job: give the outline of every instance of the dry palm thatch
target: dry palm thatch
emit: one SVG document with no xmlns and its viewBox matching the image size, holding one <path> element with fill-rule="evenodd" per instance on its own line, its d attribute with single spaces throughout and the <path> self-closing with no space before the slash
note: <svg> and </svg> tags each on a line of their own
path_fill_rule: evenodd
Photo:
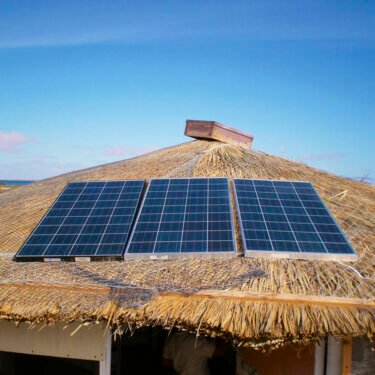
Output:
<svg viewBox="0 0 375 375">
<path fill-rule="evenodd" d="M 93 322 L 103 320 L 120 327 L 131 325 L 151 325 L 176 326 L 204 334 L 224 336 L 244 345 L 276 347 L 287 342 L 311 342 L 324 335 L 360 336 L 366 335 L 373 339 L 375 335 L 375 310 L 367 308 L 265 301 L 254 301 L 235 298 L 211 297 L 197 292 L 207 289 L 240 291 L 255 293 L 277 293 L 297 295 L 355 298 L 365 301 L 374 300 L 375 272 L 375 190 L 373 186 L 332 175 L 293 161 L 219 142 L 194 141 L 140 157 L 68 174 L 43 181 L 0 195 L 0 318 L 17 321 L 42 322 L 49 324 L 58 321 L 71 321 Z M 208 260 L 194 259 L 159 261 L 96 262 L 88 263 L 14 263 L 11 257 L 19 248 L 67 183 L 72 181 L 107 180 L 183 176 L 188 177 L 226 176 L 230 177 L 311 181 L 315 186 L 359 254 L 359 261 L 355 263 L 257 258 L 212 259 Z M 237 247 L 240 253 L 242 249 L 237 216 L 235 219 Z"/>
</svg>

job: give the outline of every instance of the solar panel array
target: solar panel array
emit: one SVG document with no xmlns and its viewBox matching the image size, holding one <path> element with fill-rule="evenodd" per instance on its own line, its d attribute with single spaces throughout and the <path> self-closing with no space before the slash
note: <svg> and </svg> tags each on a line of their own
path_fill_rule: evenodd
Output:
<svg viewBox="0 0 375 375">
<path fill-rule="evenodd" d="M 262 180 L 233 179 L 234 188 L 241 229 L 246 255 L 259 255 L 263 256 L 270 253 L 292 253 L 309 257 L 309 254 L 316 253 L 322 255 L 329 255 L 342 254 L 350 256 L 357 255 L 310 182 L 276 181 Z"/>
<path fill-rule="evenodd" d="M 229 182 L 227 178 L 181 178 L 177 179 L 151 179 L 144 200 L 131 237 L 128 244 L 125 256 L 154 255 L 168 254 L 170 256 L 174 254 L 230 254 L 235 252 L 235 247 L 232 214 L 229 189 Z"/>
<path fill-rule="evenodd" d="M 68 184 L 57 200 L 16 255 L 16 259 L 25 258 L 73 257 L 122 256 L 124 251 L 145 184 L 145 180 L 132 180 L 134 181 L 76 182 Z"/>
<path fill-rule="evenodd" d="M 111 257 L 126 257 L 131 258 L 148 257 L 153 258 L 197 255 L 201 256 L 234 256 L 236 249 L 228 178 L 168 178 L 162 179 L 151 179 L 136 220 L 133 227 L 146 180 L 83 182 L 69 183 L 16 255 L 16 259 L 40 258 Z M 310 182 L 232 179 L 246 256 L 280 256 L 308 258 L 318 257 L 333 259 L 339 254 L 351 259 L 357 255 Z"/>
</svg>

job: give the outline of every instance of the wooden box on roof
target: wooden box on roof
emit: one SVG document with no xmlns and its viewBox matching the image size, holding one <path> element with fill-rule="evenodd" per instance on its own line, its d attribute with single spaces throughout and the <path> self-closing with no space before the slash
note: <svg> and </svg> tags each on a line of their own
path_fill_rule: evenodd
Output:
<svg viewBox="0 0 375 375">
<path fill-rule="evenodd" d="M 215 140 L 248 148 L 251 148 L 254 136 L 250 134 L 242 132 L 238 130 L 214 121 L 186 120 L 185 135 L 191 137 L 201 139 L 210 139 Z"/>
</svg>

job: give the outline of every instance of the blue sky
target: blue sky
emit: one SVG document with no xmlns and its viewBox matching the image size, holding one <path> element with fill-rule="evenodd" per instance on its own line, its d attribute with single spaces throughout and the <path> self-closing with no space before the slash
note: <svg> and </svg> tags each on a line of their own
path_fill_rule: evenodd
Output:
<svg viewBox="0 0 375 375">
<path fill-rule="evenodd" d="M 340 175 L 352 177 L 375 176 L 375 1 L 269 1 L 265 0 L 231 1 L 68 1 L 14 1 L 0 0 L 0 179 L 39 179 L 74 170 L 122 159 L 189 140 L 183 134 L 186 119 L 215 120 L 255 135 L 254 148 L 293 159 Z"/>
</svg>

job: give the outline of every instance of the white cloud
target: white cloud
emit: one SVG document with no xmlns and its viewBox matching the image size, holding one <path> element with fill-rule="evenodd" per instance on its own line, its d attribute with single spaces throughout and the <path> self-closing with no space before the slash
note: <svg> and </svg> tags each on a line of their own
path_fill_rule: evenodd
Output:
<svg viewBox="0 0 375 375">
<path fill-rule="evenodd" d="M 0 130 L 0 151 L 15 152 L 16 152 L 20 149 L 17 148 L 21 145 L 29 143 L 36 142 L 36 138 L 34 137 L 28 136 L 16 131 L 14 131 L 9 133 L 1 132 Z"/>
</svg>

